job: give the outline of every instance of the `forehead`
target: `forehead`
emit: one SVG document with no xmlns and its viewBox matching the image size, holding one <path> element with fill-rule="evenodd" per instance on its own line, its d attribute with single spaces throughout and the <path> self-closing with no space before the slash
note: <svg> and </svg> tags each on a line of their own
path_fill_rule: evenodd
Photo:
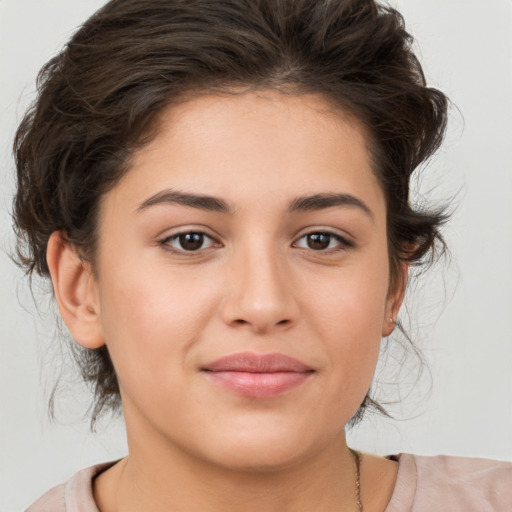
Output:
<svg viewBox="0 0 512 512">
<path fill-rule="evenodd" d="M 372 170 L 368 147 L 369 138 L 363 126 L 351 116 L 335 108 L 320 95 L 286 95 L 272 90 L 240 94 L 204 95 L 169 108 L 160 115 L 156 135 L 152 141 L 133 155 L 129 171 L 114 190 L 133 206 L 143 198 L 168 188 L 218 196 L 240 208 L 256 200 L 266 202 L 283 200 L 315 193 L 351 193 L 379 208 L 383 200 L 382 193 Z"/>
</svg>

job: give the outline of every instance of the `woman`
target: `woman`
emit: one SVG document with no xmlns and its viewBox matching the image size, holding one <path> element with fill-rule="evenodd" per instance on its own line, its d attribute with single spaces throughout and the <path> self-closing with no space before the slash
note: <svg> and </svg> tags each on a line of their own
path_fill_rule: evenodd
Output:
<svg viewBox="0 0 512 512">
<path fill-rule="evenodd" d="M 411 264 L 422 264 L 442 241 L 438 229 L 445 218 L 442 212 L 413 210 L 408 199 L 410 174 L 438 148 L 445 130 L 447 100 L 441 92 L 427 87 L 398 12 L 369 1 L 114 1 L 110 2 L 79 30 L 62 53 L 44 67 L 37 104 L 20 125 L 15 144 L 19 180 L 14 215 L 22 242 L 21 257 L 28 271 L 51 277 L 57 306 L 72 336 L 83 349 L 82 373 L 95 386 L 95 416 L 122 403 L 130 454 L 121 461 L 84 470 L 37 501 L 29 510 L 129 511 L 134 510 L 361 510 L 370 511 L 429 510 L 436 505 L 448 510 L 505 510 L 510 501 L 510 465 L 493 461 L 405 456 L 384 458 L 359 453 L 346 446 L 345 426 L 358 420 L 369 407 L 381 408 L 368 394 L 382 339 L 394 331 Z"/>
</svg>

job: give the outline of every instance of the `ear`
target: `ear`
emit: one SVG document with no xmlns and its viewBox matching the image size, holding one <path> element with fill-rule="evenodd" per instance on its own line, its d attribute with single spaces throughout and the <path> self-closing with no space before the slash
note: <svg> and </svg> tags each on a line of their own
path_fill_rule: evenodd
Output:
<svg viewBox="0 0 512 512">
<path fill-rule="evenodd" d="M 96 280 L 92 272 L 90 264 L 82 260 L 73 245 L 64 239 L 61 232 L 56 231 L 50 236 L 47 249 L 47 261 L 51 276 L 56 301 L 62 317 L 71 334 L 78 344 L 86 348 L 93 349 L 101 347 L 105 342 L 102 331 L 99 315 L 100 303 Z"/>
<path fill-rule="evenodd" d="M 396 325 L 398 314 L 403 301 L 407 285 L 409 268 L 410 264 L 402 261 L 399 268 L 399 272 L 388 292 L 382 329 L 382 337 L 387 337 L 393 332 Z"/>
</svg>

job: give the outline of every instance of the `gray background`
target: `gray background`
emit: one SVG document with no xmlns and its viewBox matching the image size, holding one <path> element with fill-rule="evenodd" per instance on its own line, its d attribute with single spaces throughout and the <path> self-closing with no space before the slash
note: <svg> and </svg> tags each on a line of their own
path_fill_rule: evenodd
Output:
<svg viewBox="0 0 512 512">
<path fill-rule="evenodd" d="M 423 346 L 432 377 L 426 372 L 411 391 L 407 385 L 413 383 L 417 374 L 414 364 L 405 367 L 401 377 L 406 385 L 396 390 L 393 385 L 382 388 L 383 396 L 404 397 L 402 404 L 391 409 L 396 416 L 410 420 L 384 420 L 372 417 L 349 435 L 354 446 L 379 453 L 409 451 L 425 454 L 445 453 L 512 460 L 512 264 L 512 2 L 508 0 L 405 0 L 393 2 L 404 13 L 409 30 L 416 36 L 429 83 L 444 90 L 458 108 L 452 108 L 450 128 L 445 146 L 428 168 L 417 194 L 440 200 L 456 196 L 458 208 L 446 233 L 453 259 L 427 276 L 410 297 L 414 337 Z M 78 384 L 67 384 L 58 405 L 59 423 L 49 423 L 46 413 L 46 400 L 56 376 L 62 372 L 77 382 L 69 362 L 62 363 L 62 343 L 54 341 L 55 329 L 50 302 L 44 292 L 44 284 L 36 282 L 34 288 L 39 314 L 24 279 L 7 255 L 14 247 L 9 212 L 13 190 L 13 168 L 10 147 L 15 127 L 33 95 L 36 72 L 71 35 L 75 27 L 104 2 L 100 0 L 0 0 L 0 394 L 0 512 L 20 511 L 45 490 L 66 478 L 81 467 L 122 456 L 126 449 L 122 423 L 109 419 L 99 425 L 99 434 L 90 434 L 82 415 L 88 404 L 88 396 Z M 396 368 L 393 351 L 385 362 L 384 370 Z"/>
</svg>

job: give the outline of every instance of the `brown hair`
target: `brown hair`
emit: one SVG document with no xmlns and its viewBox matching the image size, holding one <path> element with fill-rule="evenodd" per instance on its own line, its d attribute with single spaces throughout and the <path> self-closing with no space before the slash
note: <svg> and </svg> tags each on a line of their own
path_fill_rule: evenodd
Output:
<svg viewBox="0 0 512 512">
<path fill-rule="evenodd" d="M 409 185 L 412 172 L 435 152 L 443 139 L 447 117 L 447 98 L 437 90 L 427 87 L 421 66 L 411 49 L 412 37 L 406 32 L 401 14 L 372 0 L 112 0 L 84 23 L 61 52 L 44 66 L 38 77 L 38 97 L 18 128 L 14 145 L 19 188 L 13 205 L 19 260 L 29 274 L 49 275 L 45 251 L 50 234 L 59 229 L 93 262 L 99 200 L 129 168 L 129 156 L 149 140 L 157 115 L 167 106 L 202 90 L 227 92 L 236 88 L 272 88 L 288 93 L 320 93 L 334 105 L 355 116 L 368 130 L 375 171 L 387 200 L 389 256 L 392 282 L 396 281 L 401 260 L 422 264 L 433 258 L 436 245 L 444 245 L 438 229 L 446 217 L 439 211 L 415 210 L 410 204 Z M 120 405 L 118 382 L 106 347 L 96 350 L 81 350 L 79 361 L 84 379 L 92 385 L 95 397 L 93 420 L 105 409 L 115 409 Z M 367 406 L 381 407 L 368 396 L 355 417 L 360 418 Z"/>
</svg>

